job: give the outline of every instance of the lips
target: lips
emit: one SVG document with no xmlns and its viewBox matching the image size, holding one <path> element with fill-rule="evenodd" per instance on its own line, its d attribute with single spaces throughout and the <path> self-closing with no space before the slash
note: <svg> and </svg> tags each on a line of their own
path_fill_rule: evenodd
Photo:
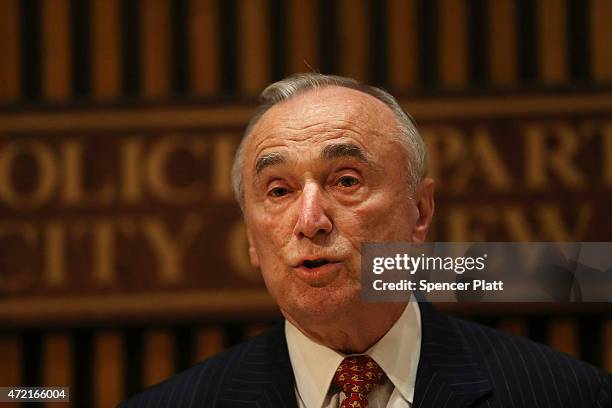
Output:
<svg viewBox="0 0 612 408">
<path fill-rule="evenodd" d="M 306 260 L 302 262 L 301 266 L 302 266 L 308 269 L 312 269 L 320 267 L 329 263 L 330 263 L 330 261 L 326 259 L 316 259 L 312 260 Z"/>
<path fill-rule="evenodd" d="M 341 261 L 337 261 L 326 258 L 313 258 L 303 260 L 296 265 L 293 269 L 296 277 L 311 286 L 316 287 L 323 287 L 332 283 L 338 276 L 343 267 L 343 263 Z"/>
</svg>

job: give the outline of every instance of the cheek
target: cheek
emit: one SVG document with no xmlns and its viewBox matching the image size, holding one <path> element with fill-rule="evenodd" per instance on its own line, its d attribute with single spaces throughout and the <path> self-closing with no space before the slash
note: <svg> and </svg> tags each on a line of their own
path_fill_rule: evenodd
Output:
<svg viewBox="0 0 612 408">
<path fill-rule="evenodd" d="M 380 195 L 367 200 L 355 208 L 347 222 L 353 229 L 357 236 L 361 237 L 362 241 L 382 242 L 383 241 L 395 242 L 404 241 L 409 241 L 416 218 L 416 207 L 408 200 L 397 200 L 395 196 L 380 194 Z"/>
<path fill-rule="evenodd" d="M 263 258 L 271 256 L 278 259 L 279 250 L 286 245 L 290 238 L 292 233 L 292 229 L 288 222 L 281 216 L 272 217 L 267 216 L 253 220 L 252 227 L 252 233 L 255 244 L 254 246 L 260 257 L 260 261 L 264 261 Z"/>
</svg>

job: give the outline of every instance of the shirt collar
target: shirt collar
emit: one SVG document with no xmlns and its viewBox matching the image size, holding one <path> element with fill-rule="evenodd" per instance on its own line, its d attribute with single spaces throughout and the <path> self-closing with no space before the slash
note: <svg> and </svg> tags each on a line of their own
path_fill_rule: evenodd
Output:
<svg viewBox="0 0 612 408">
<path fill-rule="evenodd" d="M 410 301 L 399 319 L 385 335 L 365 353 L 372 357 L 383 370 L 403 398 L 412 404 L 413 401 L 417 370 L 419 361 L 421 344 L 421 325 L 420 310 L 416 301 Z"/>
<path fill-rule="evenodd" d="M 329 390 L 334 373 L 344 358 L 344 354 L 338 352 L 317 343 L 307 337 L 289 321 L 285 322 L 285 330 L 289 354 L 295 378 L 298 393 L 304 402 L 306 407 L 322 407 L 325 398 Z"/>
<path fill-rule="evenodd" d="M 365 352 L 376 361 L 405 400 L 413 402 L 415 382 L 420 353 L 421 339 L 421 318 L 418 303 L 412 298 L 401 315 L 388 332 L 375 344 Z M 334 373 L 346 355 L 319 344 L 315 342 L 306 336 L 290 322 L 286 320 L 285 329 L 289 354 L 296 381 L 297 391 L 307 407 L 321 407 L 328 393 Z"/>
</svg>

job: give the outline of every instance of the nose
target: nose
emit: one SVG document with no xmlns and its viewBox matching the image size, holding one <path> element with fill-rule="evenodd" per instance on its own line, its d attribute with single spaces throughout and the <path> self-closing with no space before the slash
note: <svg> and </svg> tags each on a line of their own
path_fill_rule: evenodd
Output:
<svg viewBox="0 0 612 408">
<path fill-rule="evenodd" d="M 308 182 L 304 187 L 299 202 L 300 208 L 298 209 L 299 213 L 294 232 L 298 237 L 303 237 L 314 238 L 319 234 L 325 235 L 331 232 L 332 228 L 332 222 L 325 210 L 325 198 L 322 193 L 320 187 L 314 182 Z"/>
</svg>

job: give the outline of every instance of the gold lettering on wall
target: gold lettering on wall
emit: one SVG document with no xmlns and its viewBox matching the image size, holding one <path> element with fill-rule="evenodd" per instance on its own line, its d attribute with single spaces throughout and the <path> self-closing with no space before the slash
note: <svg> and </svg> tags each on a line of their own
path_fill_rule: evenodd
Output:
<svg viewBox="0 0 612 408">
<path fill-rule="evenodd" d="M 487 181 L 490 188 L 501 191 L 509 191 L 512 186 L 512 182 L 511 177 L 505 166 L 503 161 L 495 145 L 491 139 L 489 132 L 486 128 L 482 127 L 476 130 L 472 138 L 473 142 L 471 150 L 474 156 L 472 160 L 466 160 L 467 164 L 473 171 L 476 166 L 480 166 L 480 173 Z"/>
<path fill-rule="evenodd" d="M 443 184 L 455 191 L 464 191 L 473 181 L 476 176 L 480 176 L 486 183 L 486 187 L 499 191 L 509 191 L 512 186 L 512 178 L 504 162 L 491 137 L 488 129 L 484 127 L 479 127 L 470 135 L 466 135 L 457 129 L 449 127 L 437 127 L 423 131 L 430 153 L 430 176 L 436 180 L 440 179 Z"/>
<path fill-rule="evenodd" d="M 584 239 L 592 220 L 592 206 L 588 204 L 583 204 L 576 209 L 577 221 L 573 227 L 567 225 L 566 218 L 562 213 L 560 208 L 555 205 L 542 205 L 535 208 L 538 222 L 535 226 L 527 217 L 528 213 L 527 210 L 519 207 L 507 207 L 502 210 L 504 222 L 508 231 L 508 235 L 515 241 L 580 241 Z M 533 231 L 535 227 L 539 227 L 537 231 Z"/>
<path fill-rule="evenodd" d="M 31 140 L 19 140 L 4 146 L 0 151 L 0 199 L 13 208 L 26 209 L 32 209 L 41 205 L 51 197 L 57 184 L 57 163 L 51 149 L 45 144 L 39 141 Z M 25 192 L 19 191 L 13 183 L 14 178 L 13 176 L 14 164 L 16 160 L 21 155 L 28 156 L 36 162 L 37 174 L 35 187 L 30 192 Z"/>
<path fill-rule="evenodd" d="M 114 196 L 114 191 L 113 186 L 109 181 L 97 190 L 87 191 L 83 185 L 84 165 L 84 147 L 82 141 L 74 140 L 69 140 L 60 145 L 63 168 L 62 193 L 60 196 L 62 202 L 67 205 L 85 205 L 89 204 L 102 205 L 106 205 L 110 203 Z"/>
<path fill-rule="evenodd" d="M 574 225 L 568 225 L 567 216 L 557 204 L 545 204 L 537 205 L 532 208 L 520 205 L 514 205 L 494 206 L 490 205 L 468 206 L 454 206 L 450 207 L 445 218 L 447 222 L 445 235 L 452 241 L 477 242 L 503 238 L 510 241 L 524 242 L 535 241 L 583 241 L 593 221 L 593 212 L 592 205 L 588 203 L 582 203 L 573 213 Z"/>
<path fill-rule="evenodd" d="M 592 205 L 586 203 L 579 205 L 576 211 L 577 215 L 575 225 L 571 228 L 567 223 L 566 218 L 561 212 L 560 208 L 554 205 L 541 205 L 538 211 L 538 219 L 540 219 L 541 235 L 541 240 L 554 241 L 570 241 L 574 242 L 583 241 L 592 222 Z"/>
<path fill-rule="evenodd" d="M 534 124 L 526 126 L 524 134 L 525 144 L 526 186 L 534 190 L 544 190 L 550 186 L 551 179 L 550 174 L 554 173 L 557 179 L 569 188 L 576 189 L 583 188 L 586 183 L 585 177 L 576 165 L 576 155 L 580 147 L 579 136 L 575 130 L 562 123 L 556 122 L 547 126 Z M 548 148 L 550 143 L 554 143 L 554 147 Z"/>
<path fill-rule="evenodd" d="M 116 282 L 116 273 L 115 269 L 116 259 L 116 225 L 110 220 L 103 219 L 94 221 L 91 226 L 91 232 L 93 239 L 93 265 L 94 275 L 96 282 L 106 285 L 110 285 Z"/>
<path fill-rule="evenodd" d="M 153 249 L 158 262 L 159 270 L 159 278 L 162 283 L 181 283 L 183 276 L 183 267 L 182 262 L 194 239 L 200 231 L 202 227 L 202 220 L 200 215 L 191 214 L 186 217 L 177 234 L 173 234 L 169 229 L 161 220 L 148 217 L 143 220 L 143 233 Z"/>
<path fill-rule="evenodd" d="M 62 287 L 66 282 L 66 267 L 65 263 L 66 255 L 65 253 L 66 233 L 64 225 L 58 221 L 52 221 L 47 223 L 44 229 L 45 251 L 44 250 L 45 266 L 45 282 L 52 287 Z"/>
<path fill-rule="evenodd" d="M 448 180 L 445 181 L 440 178 L 442 172 L 451 168 L 459 163 L 461 158 L 464 153 L 464 145 L 461 133 L 456 128 L 437 126 L 423 129 L 421 133 L 428 147 L 429 153 L 429 175 L 438 182 L 448 184 Z"/>
<path fill-rule="evenodd" d="M 476 211 L 474 208 L 463 206 L 452 206 L 447 212 L 447 216 L 446 235 L 449 241 L 466 242 L 477 242 L 486 241 L 490 234 L 489 230 L 495 222 L 497 218 L 495 208 L 479 207 Z"/>
<path fill-rule="evenodd" d="M 123 201 L 127 204 L 140 204 L 143 198 L 143 180 L 141 172 L 143 161 L 142 155 L 143 153 L 142 140 L 135 137 L 130 137 L 123 142 L 120 147 L 121 163 L 122 161 L 121 171 L 121 193 Z"/>
<path fill-rule="evenodd" d="M 47 290 L 74 290 L 80 287 L 140 290 L 137 279 L 146 272 L 152 289 L 193 284 L 187 281 L 199 252 L 210 250 L 200 238 L 208 234 L 222 240 L 223 260 L 219 262 L 233 280 L 245 285 L 262 282 L 259 271 L 250 264 L 242 219 L 238 219 L 231 184 L 231 170 L 234 153 L 240 139 L 239 132 L 230 129 L 218 132 L 97 134 L 55 134 L 5 138 L 0 143 L 0 291 L 10 293 Z M 434 232 L 439 241 L 577 241 L 601 238 L 602 203 L 606 202 L 612 184 L 612 123 L 596 116 L 581 119 L 496 122 L 474 121 L 425 126 L 423 132 L 430 150 L 430 173 L 441 187 L 437 189 L 440 205 Z M 219 283 L 212 277 L 197 282 L 198 288 L 207 288 Z M 127 268 L 137 268 L 133 273 L 119 274 Z M 101 144 L 94 138 L 109 137 Z"/>
<path fill-rule="evenodd" d="M 34 260 L 37 252 L 38 232 L 33 224 L 22 222 L 8 222 L 6 223 L 0 223 L 0 248 L 4 250 L 8 250 L 12 251 L 13 256 L 3 259 L 0 265 L 0 290 L 8 292 L 18 291 L 28 287 L 33 281 L 33 274 L 36 268 Z M 16 246 L 21 247 L 26 250 L 18 251 L 19 257 L 15 250 Z"/>
<path fill-rule="evenodd" d="M 172 154 L 178 151 L 190 152 L 195 158 L 201 158 L 207 152 L 208 144 L 203 139 L 193 136 L 179 136 L 175 135 L 166 137 L 153 145 L 150 152 L 146 167 L 148 180 L 148 184 L 153 192 L 158 197 L 168 203 L 175 204 L 185 204 L 192 203 L 202 198 L 204 186 L 201 182 L 195 181 L 190 185 L 186 186 L 179 186 L 172 183 L 168 176 L 168 162 Z"/>
<path fill-rule="evenodd" d="M 504 225 L 508 232 L 508 235 L 512 237 L 514 241 L 525 242 L 534 241 L 534 235 L 532 229 L 528 220 L 524 213 L 522 208 L 518 207 L 505 207 L 503 211 L 504 215 L 503 220 Z"/>
</svg>

